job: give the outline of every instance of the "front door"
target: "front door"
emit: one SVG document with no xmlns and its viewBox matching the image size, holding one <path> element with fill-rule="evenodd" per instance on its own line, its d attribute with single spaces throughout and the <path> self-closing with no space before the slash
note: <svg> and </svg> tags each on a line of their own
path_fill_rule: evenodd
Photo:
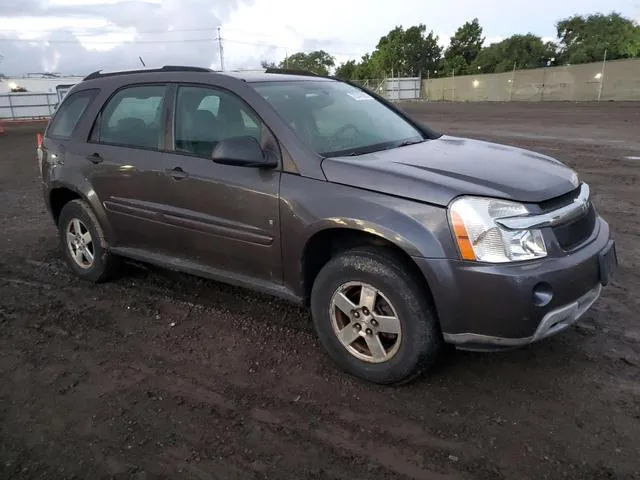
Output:
<svg viewBox="0 0 640 480">
<path fill-rule="evenodd" d="M 266 154 L 280 156 L 277 141 L 248 105 L 231 92 L 206 86 L 186 86 L 178 86 L 174 111 L 174 152 L 167 154 L 166 162 L 172 183 L 171 211 L 166 213 L 167 221 L 178 227 L 174 245 L 175 252 L 207 266 L 267 281 L 278 283 L 282 282 L 279 207 L 280 170 L 242 167 L 216 164 L 211 159 L 213 147 L 222 139 L 251 135 L 259 141 Z"/>
</svg>

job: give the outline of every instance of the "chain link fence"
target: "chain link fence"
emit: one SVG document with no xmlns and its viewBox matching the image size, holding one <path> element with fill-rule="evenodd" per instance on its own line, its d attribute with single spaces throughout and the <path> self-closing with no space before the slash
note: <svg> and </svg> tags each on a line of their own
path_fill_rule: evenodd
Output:
<svg viewBox="0 0 640 480">
<path fill-rule="evenodd" d="M 0 94 L 0 119 L 5 120 L 17 120 L 47 118 L 51 116 L 59 100 L 58 93 L 10 93 L 8 94 Z"/>
<path fill-rule="evenodd" d="M 421 98 L 422 82 L 421 77 L 388 77 L 386 78 L 376 79 L 356 80 L 355 82 L 372 91 L 392 101 L 407 100 L 413 100 Z"/>
<path fill-rule="evenodd" d="M 387 97 L 387 85 L 386 78 L 378 78 L 376 79 L 353 80 L 354 82 L 370 90 L 375 92 L 379 95 Z"/>
</svg>

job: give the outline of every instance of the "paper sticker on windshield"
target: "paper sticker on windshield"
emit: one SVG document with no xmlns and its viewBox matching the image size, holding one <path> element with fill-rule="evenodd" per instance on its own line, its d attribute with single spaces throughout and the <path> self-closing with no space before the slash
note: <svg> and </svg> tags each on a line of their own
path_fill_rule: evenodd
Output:
<svg viewBox="0 0 640 480">
<path fill-rule="evenodd" d="M 348 95 L 358 101 L 367 100 L 373 100 L 373 97 L 370 96 L 363 92 L 359 91 L 357 92 L 348 93 Z"/>
</svg>

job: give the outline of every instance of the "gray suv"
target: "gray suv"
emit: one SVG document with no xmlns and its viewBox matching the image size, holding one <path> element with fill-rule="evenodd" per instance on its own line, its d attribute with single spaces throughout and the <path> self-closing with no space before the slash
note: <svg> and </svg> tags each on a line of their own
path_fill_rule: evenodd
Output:
<svg viewBox="0 0 640 480">
<path fill-rule="evenodd" d="M 58 228 L 62 251 L 71 271 L 94 283 L 111 277 L 125 257 L 261 291 L 310 307 L 317 335 L 330 357 L 346 371 L 369 381 L 386 384 L 411 381 L 433 363 L 446 342 L 465 349 L 492 350 L 522 346 L 556 333 L 571 325 L 591 306 L 611 279 L 618 261 L 608 225 L 593 209 L 588 186 L 570 169 L 551 157 L 518 148 L 444 135 L 418 123 L 375 93 L 338 79 L 288 71 L 221 73 L 194 67 L 166 66 L 159 69 L 91 74 L 69 92 L 48 125 L 38 151 L 46 204 Z"/>
</svg>

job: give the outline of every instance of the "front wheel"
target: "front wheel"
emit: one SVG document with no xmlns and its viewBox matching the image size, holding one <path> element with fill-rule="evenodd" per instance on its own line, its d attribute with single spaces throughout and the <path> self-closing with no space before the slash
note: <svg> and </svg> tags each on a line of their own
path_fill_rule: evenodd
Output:
<svg viewBox="0 0 640 480">
<path fill-rule="evenodd" d="M 315 328 L 321 342 L 329 354 L 344 370 L 357 377 L 380 384 L 406 383 L 419 375 L 436 360 L 443 342 L 438 323 L 425 291 L 403 263 L 392 255 L 368 249 L 356 249 L 344 253 L 330 260 L 321 270 L 314 283 L 311 296 L 311 307 Z"/>
</svg>

